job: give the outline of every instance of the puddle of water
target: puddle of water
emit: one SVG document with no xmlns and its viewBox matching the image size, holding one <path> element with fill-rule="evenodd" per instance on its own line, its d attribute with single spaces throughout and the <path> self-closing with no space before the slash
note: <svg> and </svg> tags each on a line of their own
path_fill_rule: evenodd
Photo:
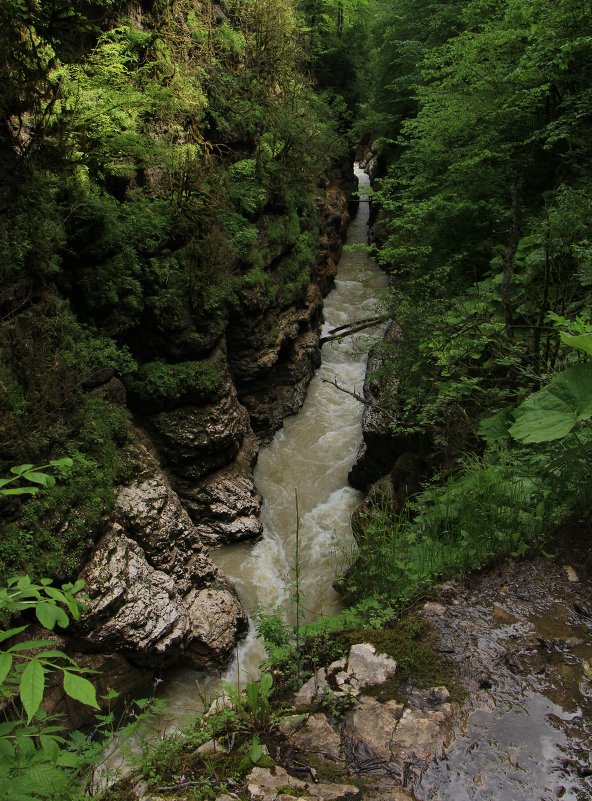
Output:
<svg viewBox="0 0 592 801">
<path fill-rule="evenodd" d="M 567 734 L 556 722 L 569 721 L 582 714 L 570 715 L 539 693 L 528 692 L 519 700 L 498 697 L 498 704 L 494 710 L 477 710 L 470 715 L 466 735 L 457 739 L 447 758 L 440 761 L 424 775 L 421 784 L 414 789 L 419 801 L 442 801 L 446 799 L 457 801 L 547 801 L 560 797 L 567 801 L 581 801 L 581 789 L 566 775 L 561 766 L 568 740 Z"/>
<path fill-rule="evenodd" d="M 464 658 L 458 661 L 471 689 L 468 703 L 474 707 L 460 736 L 452 744 L 444 758 L 428 766 L 414 792 L 420 801 L 591 801 L 592 787 L 590 747 L 592 743 L 592 685 L 584 673 L 586 660 L 592 664 L 592 645 L 590 629 L 576 612 L 579 594 L 587 595 L 583 584 L 577 589 L 566 585 L 557 564 L 537 560 L 503 568 L 497 576 L 494 571 L 479 581 L 480 591 L 450 610 L 441 623 L 443 635 Z M 489 678 L 491 691 L 475 690 L 476 678 L 483 674 Z M 500 579 L 510 579 L 500 586 Z"/>
</svg>

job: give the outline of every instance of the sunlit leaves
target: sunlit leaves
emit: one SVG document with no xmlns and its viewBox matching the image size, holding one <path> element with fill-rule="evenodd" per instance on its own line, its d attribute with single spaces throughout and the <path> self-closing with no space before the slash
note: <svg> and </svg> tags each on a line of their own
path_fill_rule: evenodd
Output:
<svg viewBox="0 0 592 801">
<path fill-rule="evenodd" d="M 89 680 L 78 674 L 69 670 L 65 670 L 63 676 L 63 684 L 64 690 L 68 696 L 82 703 L 93 707 L 99 709 L 96 697 L 96 691 L 94 686 Z"/>
<path fill-rule="evenodd" d="M 33 464 L 24 464 L 11 467 L 10 472 L 12 475 L 8 477 L 0 478 L 0 497 L 4 496 L 23 495 L 36 495 L 39 491 L 39 486 L 46 488 L 51 487 L 55 485 L 55 478 L 51 475 L 42 471 L 49 468 L 59 468 L 72 467 L 73 463 L 72 459 L 67 457 L 57 460 L 53 460 L 46 464 L 36 468 Z M 33 482 L 24 486 L 18 482 L 22 481 L 27 482 Z M 17 486 L 14 485 L 16 481 Z"/>
<path fill-rule="evenodd" d="M 25 667 L 21 676 L 19 686 L 19 696 L 29 720 L 30 721 L 38 710 L 42 701 L 45 688 L 45 677 L 46 671 L 42 665 L 38 660 L 31 659 Z"/>
</svg>

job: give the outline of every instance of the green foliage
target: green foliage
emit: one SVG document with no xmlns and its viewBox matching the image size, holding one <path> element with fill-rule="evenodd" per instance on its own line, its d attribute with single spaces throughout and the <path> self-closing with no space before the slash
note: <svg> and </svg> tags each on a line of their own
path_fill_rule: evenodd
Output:
<svg viewBox="0 0 592 801">
<path fill-rule="evenodd" d="M 570 368 L 556 375 L 543 390 L 528 397 L 514 412 L 515 421 L 509 429 L 509 433 L 514 439 L 524 443 L 536 443 L 552 441 L 566 437 L 575 427 L 580 422 L 588 420 L 592 417 L 592 365 L 586 364 Z"/>
<path fill-rule="evenodd" d="M 83 766 L 74 753 L 66 748 L 66 741 L 60 733 L 62 727 L 45 723 L 39 712 L 45 692 L 47 678 L 51 673 L 61 672 L 64 692 L 73 699 L 98 709 L 94 685 L 84 676 L 90 671 L 77 666 L 67 654 L 56 648 L 54 640 L 25 640 L 21 636 L 29 626 L 23 625 L 0 630 L 0 695 L 14 703 L 18 698 L 27 717 L 26 721 L 16 716 L 0 725 L 0 798 L 7 801 L 31 801 L 38 798 L 53 799 L 70 797 L 76 774 Z M 10 578 L 5 587 L 0 588 L 0 613 L 3 617 L 33 609 L 40 624 L 51 631 L 57 626 L 64 628 L 69 624 L 69 615 L 78 620 L 85 605 L 76 597 L 85 584 L 81 581 L 56 588 L 48 578 L 34 584 L 27 576 Z"/>
<path fill-rule="evenodd" d="M 0 544 L 0 574 L 5 576 L 33 567 L 42 572 L 68 579 L 77 573 L 83 556 L 92 542 L 92 535 L 98 528 L 99 522 L 112 507 L 114 500 L 113 487 L 117 480 L 121 480 L 134 469 L 122 448 L 129 440 L 129 415 L 122 409 L 113 406 L 99 397 L 90 395 L 85 399 L 86 427 L 75 442 L 70 442 L 67 448 L 73 463 L 72 468 L 66 468 L 68 480 L 53 487 L 51 493 L 40 493 L 23 503 L 3 520 Z"/>
<path fill-rule="evenodd" d="M 255 159 L 246 159 L 235 163 L 229 168 L 230 184 L 230 197 L 236 205 L 238 211 L 250 216 L 261 210 L 266 198 L 265 190 L 257 183 L 256 177 L 257 163 Z"/>
<path fill-rule="evenodd" d="M 140 365 L 136 372 L 125 377 L 125 383 L 133 401 L 144 411 L 177 406 L 186 403 L 199 403 L 210 402 L 219 397 L 225 375 L 219 366 L 212 362 L 196 361 L 171 364 L 161 361 L 155 361 Z"/>
<path fill-rule="evenodd" d="M 55 485 L 55 479 L 50 473 L 41 472 L 49 468 L 58 467 L 56 468 L 72 467 L 73 461 L 68 457 L 57 460 L 52 460 L 48 464 L 36 467 L 31 464 L 20 465 L 11 467 L 10 472 L 14 475 L 4 478 L 0 478 L 0 496 L 19 495 L 25 494 L 34 495 L 39 492 L 39 485 L 42 487 L 51 487 Z M 20 481 L 33 482 L 24 486 L 12 487 L 10 485 Z"/>
<path fill-rule="evenodd" d="M 49 463 L 55 454 L 67 454 L 74 462 L 68 485 L 20 504 L 14 496 L 0 539 L 0 574 L 24 570 L 37 574 L 73 575 L 113 500 L 112 487 L 128 470 L 122 450 L 128 438 L 125 414 L 90 394 L 96 371 L 109 367 L 125 378 L 132 403 L 148 411 L 218 398 L 224 369 L 206 361 L 222 336 L 230 309 L 239 310 L 252 291 L 270 308 L 301 301 L 315 259 L 319 227 L 313 200 L 335 156 L 346 155 L 343 135 L 344 108 L 336 96 L 316 96 L 302 59 L 299 23 L 292 0 L 197 5 L 189 0 L 149 4 L 139 16 L 106 0 L 29 6 L 15 1 L 0 9 L 1 148 L 0 277 L 6 290 L 0 299 L 0 386 L 0 473 L 17 464 Z M 344 29 L 355 25 L 353 8 Z"/>
<path fill-rule="evenodd" d="M 459 475 L 448 480 L 442 486 L 434 485 L 417 496 L 412 505 L 414 516 L 394 518 L 390 510 L 375 505 L 364 522 L 363 533 L 358 539 L 359 552 L 347 573 L 348 592 L 356 599 L 383 593 L 394 603 L 405 605 L 437 580 L 464 575 L 483 567 L 497 559 L 522 555 L 541 538 L 549 519 L 545 502 L 548 492 L 534 465 L 519 464 L 507 454 L 502 453 L 489 460 L 468 459 Z"/>
<path fill-rule="evenodd" d="M 273 676 L 267 672 L 263 672 L 260 679 L 247 682 L 244 692 L 229 682 L 222 682 L 223 692 L 231 701 L 236 714 L 238 727 L 245 731 L 262 733 L 270 730 L 275 725 L 275 715 L 270 702 L 273 684 Z"/>
<path fill-rule="evenodd" d="M 148 738 L 143 744 L 143 753 L 141 759 L 141 769 L 145 777 L 152 783 L 175 785 L 179 793 L 188 792 L 191 798 L 213 801 L 222 793 L 237 785 L 257 764 L 261 767 L 273 767 L 273 763 L 265 753 L 264 748 L 258 735 L 254 735 L 243 728 L 241 720 L 233 710 L 225 709 L 215 713 L 211 712 L 172 734 L 166 734 L 159 738 Z M 213 741 L 215 745 L 201 754 L 196 751 L 200 746 Z"/>
</svg>

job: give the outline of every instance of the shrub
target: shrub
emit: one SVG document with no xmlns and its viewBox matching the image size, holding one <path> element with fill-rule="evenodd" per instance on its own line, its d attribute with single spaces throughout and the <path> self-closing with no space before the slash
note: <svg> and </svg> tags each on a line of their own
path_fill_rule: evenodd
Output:
<svg viewBox="0 0 592 801">
<path fill-rule="evenodd" d="M 183 403 L 204 403 L 213 401 L 220 396 L 224 381 L 224 371 L 217 363 L 205 361 L 193 361 L 171 364 L 158 360 L 140 365 L 136 372 L 125 376 L 125 382 L 132 402 L 144 411 L 177 406 Z"/>
</svg>

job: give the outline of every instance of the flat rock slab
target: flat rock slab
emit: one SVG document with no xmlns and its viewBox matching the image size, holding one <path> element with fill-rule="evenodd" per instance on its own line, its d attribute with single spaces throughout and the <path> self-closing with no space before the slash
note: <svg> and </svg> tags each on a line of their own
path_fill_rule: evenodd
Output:
<svg viewBox="0 0 592 801">
<path fill-rule="evenodd" d="M 296 694 L 294 698 L 293 704 L 296 709 L 305 709 L 309 708 L 321 697 L 323 693 L 331 690 L 327 681 L 327 674 L 325 669 L 322 668 L 304 684 Z"/>
<path fill-rule="evenodd" d="M 340 761 L 344 758 L 341 751 L 341 739 L 339 735 L 331 725 L 326 715 L 322 714 L 316 714 L 302 720 L 297 725 L 295 721 L 289 726 L 287 736 L 289 744 L 294 748 L 308 754 L 312 754 L 321 759 Z M 303 716 L 291 716 L 296 719 Z"/>
<path fill-rule="evenodd" d="M 396 661 L 384 654 L 377 654 L 374 646 L 368 643 L 352 644 L 347 662 L 346 672 L 351 676 L 355 677 L 360 688 L 383 683 L 395 676 L 397 665 Z"/>
<path fill-rule="evenodd" d="M 368 696 L 361 697 L 358 707 L 348 714 L 343 725 L 342 742 L 348 765 L 357 772 L 383 772 L 398 778 L 402 777 L 407 763 L 426 764 L 442 755 L 450 740 L 450 733 L 454 716 L 454 707 L 448 700 L 449 695 L 445 688 L 432 688 L 434 690 L 413 694 L 406 706 L 393 700 L 383 704 Z"/>
<path fill-rule="evenodd" d="M 246 781 L 250 798 L 254 801 L 276 801 L 283 798 L 295 799 L 295 797 L 312 798 L 322 801 L 356 801 L 362 797 L 359 788 L 352 785 L 340 784 L 331 784 L 306 782 L 290 776 L 283 768 L 277 766 L 272 769 L 254 768 L 248 776 Z"/>
</svg>

